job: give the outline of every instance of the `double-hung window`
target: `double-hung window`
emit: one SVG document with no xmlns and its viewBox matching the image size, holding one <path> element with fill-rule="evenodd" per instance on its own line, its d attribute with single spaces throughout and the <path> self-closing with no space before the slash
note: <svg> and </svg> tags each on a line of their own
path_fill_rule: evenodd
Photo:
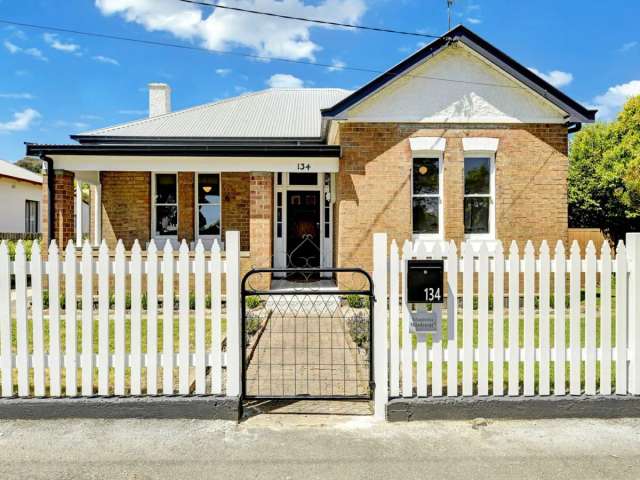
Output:
<svg viewBox="0 0 640 480">
<path fill-rule="evenodd" d="M 25 205 L 25 233 L 39 233 L 39 202 L 32 200 L 26 200 Z"/>
<path fill-rule="evenodd" d="M 216 173 L 201 173 L 197 175 L 196 184 L 196 217 L 196 226 L 198 237 L 204 239 L 219 238 L 221 233 L 221 198 L 220 175 Z"/>
<path fill-rule="evenodd" d="M 152 220 L 153 224 L 154 237 L 160 239 L 165 238 L 170 238 L 177 239 L 178 227 L 178 194 L 177 175 L 174 173 L 155 173 L 153 180 L 153 189 L 152 196 L 153 200 L 152 211 L 153 216 Z"/>
<path fill-rule="evenodd" d="M 493 170 L 493 157 L 485 155 L 469 155 L 464 158 L 464 234 L 470 237 L 489 238 L 493 235 L 494 211 L 494 202 L 493 197 L 494 193 Z"/>
<path fill-rule="evenodd" d="M 414 157 L 412 169 L 412 208 L 413 230 L 413 235 L 423 235 L 438 236 L 442 233 L 441 188 L 441 160 L 439 156 L 432 156 L 428 157 Z"/>
</svg>

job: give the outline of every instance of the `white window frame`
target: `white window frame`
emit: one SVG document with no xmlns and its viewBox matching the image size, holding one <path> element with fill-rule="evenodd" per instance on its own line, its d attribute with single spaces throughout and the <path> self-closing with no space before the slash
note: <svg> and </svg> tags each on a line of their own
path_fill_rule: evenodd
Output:
<svg viewBox="0 0 640 480">
<path fill-rule="evenodd" d="M 177 210 L 177 225 L 179 225 L 180 217 L 180 211 L 179 206 L 180 198 L 179 194 L 178 173 L 176 172 L 152 172 L 151 199 L 151 238 L 159 242 L 159 247 L 164 246 L 164 241 L 169 240 L 175 241 L 173 243 L 177 245 L 178 239 L 178 232 L 174 235 L 158 235 L 156 231 L 156 206 L 168 206 L 174 204 L 156 204 L 156 176 L 165 174 L 174 175 L 176 179 L 176 203 L 175 203 Z"/>
<path fill-rule="evenodd" d="M 222 219 L 222 195 L 223 191 L 222 186 L 222 176 L 220 172 L 196 172 L 194 180 L 194 224 L 195 240 L 202 239 L 205 244 L 205 247 L 209 248 L 213 241 L 213 240 L 217 239 L 220 244 L 221 241 L 223 220 Z M 200 205 L 198 198 L 199 177 L 201 174 L 206 175 L 218 175 L 219 179 L 219 203 L 215 204 L 209 203 L 201 205 L 218 205 L 220 209 L 220 235 L 200 235 L 199 230 L 199 219 L 198 214 Z"/>
<path fill-rule="evenodd" d="M 495 240 L 495 234 L 496 230 L 495 225 L 495 194 L 496 190 L 495 179 L 495 151 L 479 150 L 469 150 L 464 152 L 464 162 L 468 158 L 488 158 L 490 166 L 490 194 L 468 194 L 464 193 L 465 189 L 464 164 L 463 165 L 463 229 L 464 227 L 464 199 L 468 197 L 489 198 L 489 233 L 465 233 L 463 238 L 470 240 Z"/>
<path fill-rule="evenodd" d="M 412 238 L 415 240 L 442 240 L 444 237 L 444 203 L 443 198 L 444 192 L 443 151 L 414 151 L 412 155 L 411 164 L 411 186 L 411 200 L 410 204 L 411 220 L 411 226 Z M 438 197 L 438 233 L 415 233 L 413 223 L 413 199 L 417 197 Z M 438 159 L 438 194 L 414 194 L 414 161 L 417 159 L 426 159 Z"/>
</svg>

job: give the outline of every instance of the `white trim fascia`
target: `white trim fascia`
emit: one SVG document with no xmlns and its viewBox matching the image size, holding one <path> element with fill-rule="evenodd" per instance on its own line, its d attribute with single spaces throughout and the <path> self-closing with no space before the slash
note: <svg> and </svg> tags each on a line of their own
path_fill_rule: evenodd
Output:
<svg viewBox="0 0 640 480">
<path fill-rule="evenodd" d="M 499 142 L 499 138 L 479 137 L 466 137 L 462 139 L 463 147 L 466 157 L 472 152 L 481 152 L 493 154 L 498 151 Z"/>
<path fill-rule="evenodd" d="M 162 173 L 190 172 L 211 173 L 242 172 L 302 172 L 300 165 L 304 165 L 304 172 L 315 173 L 337 173 L 339 169 L 339 157 L 243 157 L 143 156 L 75 155 L 52 155 L 56 168 L 72 171 L 147 171 Z"/>
<path fill-rule="evenodd" d="M 410 137 L 409 142 L 413 157 L 420 155 L 432 155 L 441 156 L 446 149 L 446 139 L 442 137 Z"/>
</svg>

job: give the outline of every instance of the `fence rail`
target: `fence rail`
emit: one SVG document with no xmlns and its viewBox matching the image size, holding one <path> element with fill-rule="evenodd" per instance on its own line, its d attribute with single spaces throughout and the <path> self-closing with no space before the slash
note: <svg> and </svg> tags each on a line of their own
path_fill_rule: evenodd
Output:
<svg viewBox="0 0 640 480">
<path fill-rule="evenodd" d="M 388 257 L 389 299 L 388 321 L 389 395 L 393 397 L 411 397 L 489 395 L 551 395 L 640 394 L 640 315 L 638 310 L 640 241 L 639 234 L 629 234 L 626 247 L 621 241 L 614 253 L 606 241 L 598 252 L 591 241 L 583 254 L 575 241 L 566 254 L 564 245 L 559 242 L 552 251 L 545 241 L 537 252 L 529 241 L 521 253 L 513 242 L 505 253 L 501 242 L 480 245 L 462 244 L 459 256 L 455 243 L 431 242 L 406 242 L 400 247 L 394 240 L 389 248 L 374 250 L 374 255 Z M 410 306 L 406 301 L 405 268 L 408 259 L 444 259 L 446 305 L 431 307 L 442 314 L 442 327 L 434 334 L 412 334 Z M 506 295 L 507 302 L 500 301 Z"/>
<path fill-rule="evenodd" d="M 38 243 L 34 244 L 28 262 L 23 244 L 19 242 L 12 262 L 5 242 L 0 243 L 0 390 L 2 397 L 86 396 L 182 394 L 221 394 L 238 395 L 239 347 L 234 334 L 229 335 L 225 353 L 223 341 L 230 332 L 239 332 L 239 304 L 228 298 L 224 311 L 222 301 L 223 280 L 229 293 L 237 292 L 239 283 L 239 232 L 228 232 L 226 236 L 226 259 L 222 258 L 219 244 L 215 242 L 208 252 L 199 241 L 192 260 L 186 242 L 175 252 L 169 241 L 160 252 L 152 241 L 143 259 L 140 244 L 135 243 L 128 259 L 122 242 L 118 242 L 114 256 L 103 242 L 95 259 L 90 243 L 83 243 L 79 260 L 76 246 L 70 241 L 63 255 L 53 241 L 44 259 Z M 160 302 L 160 298 L 174 298 L 174 284 L 178 291 L 178 306 L 176 311 L 173 300 Z M 190 309 L 191 292 L 195 296 L 195 310 Z M 15 276 L 15 290 L 11 288 L 11 276 Z M 62 293 L 64 308 L 57 300 Z M 98 299 L 96 308 L 94 304 L 94 293 Z"/>
</svg>

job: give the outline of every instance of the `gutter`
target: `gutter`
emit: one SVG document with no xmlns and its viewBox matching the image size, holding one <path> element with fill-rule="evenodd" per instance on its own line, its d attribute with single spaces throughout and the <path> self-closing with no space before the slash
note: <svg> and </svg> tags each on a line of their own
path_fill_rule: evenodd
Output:
<svg viewBox="0 0 640 480">
<path fill-rule="evenodd" d="M 568 134 L 571 134 L 579 132 L 582 128 L 582 123 L 580 122 L 573 122 L 568 124 Z"/>
<path fill-rule="evenodd" d="M 258 146 L 236 145 L 47 145 L 27 144 L 27 155 L 42 157 L 49 154 L 66 155 L 94 155 L 98 154 L 105 155 L 150 156 L 175 156 L 234 157 L 339 157 L 341 150 L 339 146 L 329 145 L 270 145 Z"/>
</svg>

